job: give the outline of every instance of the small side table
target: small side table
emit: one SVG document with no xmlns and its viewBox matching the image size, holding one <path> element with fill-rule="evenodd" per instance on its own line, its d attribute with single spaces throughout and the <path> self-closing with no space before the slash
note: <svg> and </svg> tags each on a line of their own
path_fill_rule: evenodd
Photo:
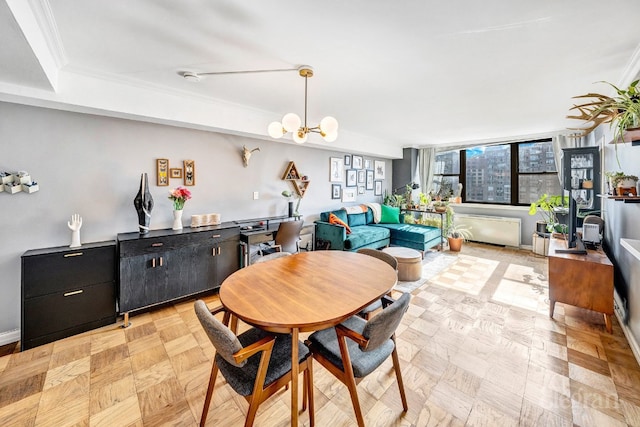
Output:
<svg viewBox="0 0 640 427">
<path fill-rule="evenodd" d="M 409 248 L 393 246 L 395 247 L 391 247 L 383 248 L 382 251 L 396 258 L 398 262 L 398 280 L 403 281 L 415 281 L 420 279 L 422 275 L 422 255 L 419 251 Z"/>
</svg>

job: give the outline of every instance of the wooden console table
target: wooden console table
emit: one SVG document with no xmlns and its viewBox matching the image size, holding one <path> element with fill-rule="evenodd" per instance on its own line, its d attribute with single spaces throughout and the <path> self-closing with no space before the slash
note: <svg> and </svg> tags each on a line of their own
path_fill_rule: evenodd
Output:
<svg viewBox="0 0 640 427">
<path fill-rule="evenodd" d="M 551 239 L 548 253 L 550 317 L 553 317 L 555 303 L 559 302 L 603 313 L 607 332 L 612 333 L 611 316 L 614 312 L 613 291 L 613 265 L 601 248 L 594 250 L 588 250 L 586 255 L 582 255 L 566 253 L 556 253 L 560 249 L 566 249 L 566 241 L 559 239 Z"/>
</svg>

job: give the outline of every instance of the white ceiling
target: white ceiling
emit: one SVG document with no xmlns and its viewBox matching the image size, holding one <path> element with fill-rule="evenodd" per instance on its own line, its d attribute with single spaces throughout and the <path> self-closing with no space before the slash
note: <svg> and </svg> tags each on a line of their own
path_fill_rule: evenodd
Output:
<svg viewBox="0 0 640 427">
<path fill-rule="evenodd" d="M 574 96 L 592 91 L 609 93 L 606 85 L 593 83 L 603 80 L 626 85 L 640 73 L 640 27 L 627 18 L 640 18 L 640 0 L 539 0 L 436 1 L 426 0 L 384 1 L 380 0 L 324 1 L 267 0 L 227 1 L 205 0 L 0 0 L 0 100 L 268 138 L 266 126 L 291 111 L 303 116 L 304 80 L 294 72 L 209 76 L 196 83 L 181 78 L 181 71 L 196 72 L 293 68 L 305 64 L 313 66 L 316 75 L 309 80 L 309 124 L 314 125 L 325 115 L 335 116 L 341 125 L 338 141 L 327 145 L 317 136 L 310 137 L 310 144 L 354 151 L 368 151 L 393 158 L 401 147 L 503 140 L 556 133 L 581 123 L 565 119 Z"/>
</svg>

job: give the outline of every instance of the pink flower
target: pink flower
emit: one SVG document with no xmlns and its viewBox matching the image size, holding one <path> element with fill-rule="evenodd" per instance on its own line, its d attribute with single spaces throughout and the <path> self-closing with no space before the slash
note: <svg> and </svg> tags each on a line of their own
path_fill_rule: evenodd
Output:
<svg viewBox="0 0 640 427">
<path fill-rule="evenodd" d="M 171 191 L 168 198 L 173 201 L 175 211 L 176 210 L 182 210 L 186 201 L 191 199 L 191 192 L 184 187 L 178 187 Z"/>
</svg>

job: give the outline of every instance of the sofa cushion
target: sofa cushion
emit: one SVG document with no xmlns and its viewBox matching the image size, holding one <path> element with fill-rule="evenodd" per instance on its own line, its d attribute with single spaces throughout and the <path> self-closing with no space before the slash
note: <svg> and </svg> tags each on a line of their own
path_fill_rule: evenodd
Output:
<svg viewBox="0 0 640 427">
<path fill-rule="evenodd" d="M 386 205 L 381 205 L 381 216 L 380 223 L 389 224 L 395 224 L 399 223 L 400 211 L 399 207 L 393 207 Z"/>
<path fill-rule="evenodd" d="M 363 213 L 353 214 L 347 214 L 349 226 L 352 227 L 364 225 L 366 225 L 366 215 L 363 211 Z"/>
<path fill-rule="evenodd" d="M 320 215 L 320 220 L 324 222 L 329 222 L 329 218 L 330 214 L 334 214 L 336 216 L 341 220 L 346 223 L 348 223 L 348 220 L 346 211 L 342 209 L 338 209 L 338 210 L 322 212 Z"/>
<path fill-rule="evenodd" d="M 412 242 L 420 243 L 422 244 L 436 238 L 440 238 L 440 229 L 436 227 L 408 224 L 401 223 L 403 224 L 382 224 L 377 227 L 391 229 L 391 235 L 394 239 Z"/>
<path fill-rule="evenodd" d="M 330 224 L 339 225 L 345 227 L 347 235 L 348 234 L 352 232 L 349 226 L 341 219 L 337 217 L 334 213 L 330 213 L 329 218 L 329 222 Z"/>
<path fill-rule="evenodd" d="M 369 225 L 363 225 L 361 226 L 353 227 L 352 232 L 347 238 L 344 243 L 345 249 L 349 250 L 354 249 L 382 240 L 389 238 L 390 234 L 390 230 L 386 228 Z"/>
</svg>

